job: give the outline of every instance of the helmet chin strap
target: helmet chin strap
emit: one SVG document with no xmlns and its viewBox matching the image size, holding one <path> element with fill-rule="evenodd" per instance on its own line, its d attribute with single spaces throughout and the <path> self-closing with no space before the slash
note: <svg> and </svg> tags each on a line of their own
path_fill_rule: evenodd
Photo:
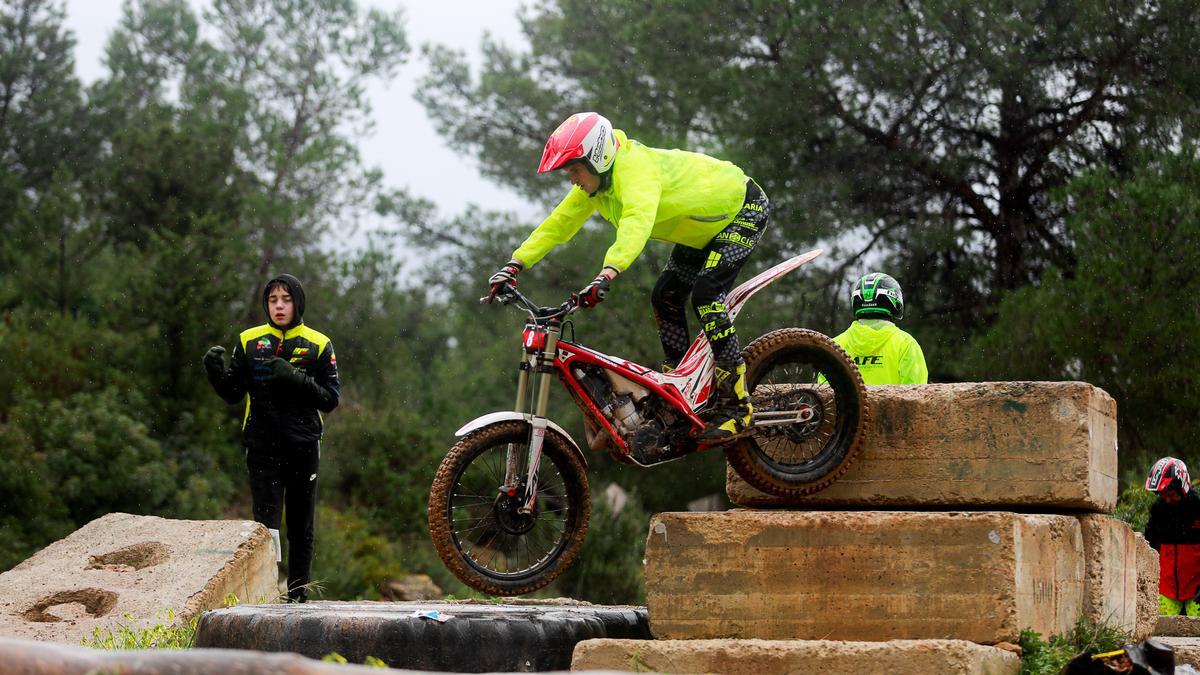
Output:
<svg viewBox="0 0 1200 675">
<path fill-rule="evenodd" d="M 600 193 L 608 190 L 611 185 L 612 168 L 602 174 L 592 174 L 598 176 L 599 180 L 599 183 L 596 191 L 589 193 L 589 197 L 593 197 Z M 590 165 L 587 170 L 591 171 Z"/>
</svg>

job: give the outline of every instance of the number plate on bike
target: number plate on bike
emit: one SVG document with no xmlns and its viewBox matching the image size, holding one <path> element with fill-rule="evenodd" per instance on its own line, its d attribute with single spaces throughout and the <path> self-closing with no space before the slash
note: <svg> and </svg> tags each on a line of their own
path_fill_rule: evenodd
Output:
<svg viewBox="0 0 1200 675">
<path fill-rule="evenodd" d="M 527 323 L 523 331 L 522 340 L 524 348 L 527 353 L 536 353 L 545 350 L 548 333 L 546 328 L 528 324 Z"/>
</svg>

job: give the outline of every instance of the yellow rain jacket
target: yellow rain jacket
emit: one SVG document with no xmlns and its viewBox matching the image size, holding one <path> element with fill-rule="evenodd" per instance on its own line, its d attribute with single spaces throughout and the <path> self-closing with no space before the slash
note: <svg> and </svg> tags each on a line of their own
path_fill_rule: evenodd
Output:
<svg viewBox="0 0 1200 675">
<path fill-rule="evenodd" d="M 616 227 L 616 239 L 607 252 L 603 264 L 624 272 L 640 254 L 649 238 L 701 249 L 733 220 L 744 204 L 747 178 L 743 171 L 732 163 L 693 152 L 652 148 L 627 138 L 622 130 L 613 130 L 620 147 L 613 164 L 610 187 L 591 196 L 575 186 L 512 255 L 527 266 L 533 266 L 554 247 L 571 239 L 592 214 L 597 213 Z"/>
<path fill-rule="evenodd" d="M 833 339 L 846 350 L 857 365 L 865 383 L 869 385 L 900 384 L 926 384 L 928 380 L 928 371 L 921 347 L 913 337 L 889 321 L 876 319 L 854 321 L 846 331 Z"/>
</svg>

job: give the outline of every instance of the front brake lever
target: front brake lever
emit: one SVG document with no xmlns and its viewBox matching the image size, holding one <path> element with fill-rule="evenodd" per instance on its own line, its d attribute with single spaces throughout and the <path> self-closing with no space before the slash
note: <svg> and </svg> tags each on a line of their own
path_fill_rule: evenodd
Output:
<svg viewBox="0 0 1200 675">
<path fill-rule="evenodd" d="M 516 297 L 515 292 L 515 288 L 502 288 L 501 291 L 494 294 L 490 293 L 487 295 L 479 298 L 479 304 L 490 304 L 497 301 L 504 305 L 510 304 Z"/>
</svg>

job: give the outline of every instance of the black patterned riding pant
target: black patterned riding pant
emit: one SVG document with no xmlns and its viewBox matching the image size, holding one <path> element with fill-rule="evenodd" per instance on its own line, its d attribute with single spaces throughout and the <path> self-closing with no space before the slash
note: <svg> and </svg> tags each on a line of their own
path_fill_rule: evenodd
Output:
<svg viewBox="0 0 1200 675">
<path fill-rule="evenodd" d="M 665 269 L 658 280 L 652 294 L 652 304 L 667 366 L 675 367 L 691 344 L 684 305 L 690 293 L 692 305 L 711 347 L 717 364 L 726 367 L 735 367 L 741 360 L 739 343 L 725 306 L 726 295 L 768 224 L 770 208 L 768 197 L 752 179 L 747 179 L 745 200 L 742 208 L 729 225 L 714 236 L 702 250 L 680 245 L 675 246 Z"/>
</svg>

